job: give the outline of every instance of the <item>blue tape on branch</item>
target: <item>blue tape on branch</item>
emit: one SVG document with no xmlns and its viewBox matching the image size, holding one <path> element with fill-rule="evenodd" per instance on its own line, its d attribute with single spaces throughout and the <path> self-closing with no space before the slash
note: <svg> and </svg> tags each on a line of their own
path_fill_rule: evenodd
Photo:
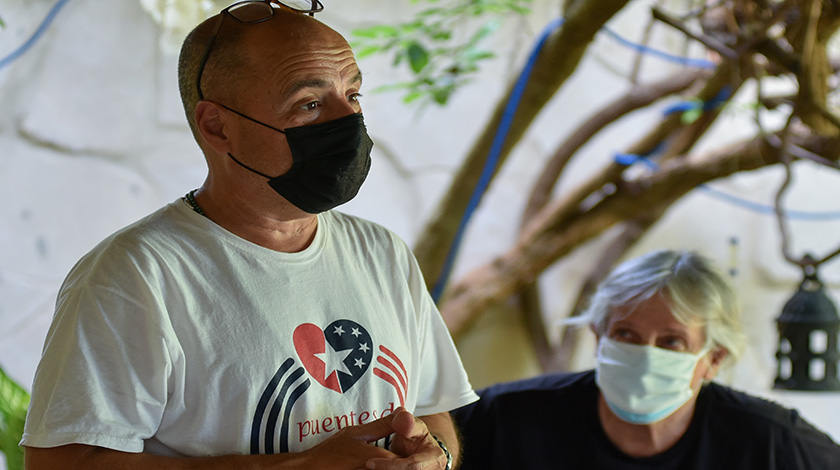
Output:
<svg viewBox="0 0 840 470">
<path fill-rule="evenodd" d="M 702 190 L 709 195 L 723 201 L 748 210 L 763 214 L 775 215 L 776 211 L 775 206 L 755 202 L 735 195 L 729 194 L 701 183 L 697 188 Z M 803 211 L 797 210 L 787 211 L 783 211 L 787 218 L 792 219 L 811 221 L 823 221 L 840 219 L 840 211 Z M 617 153 L 614 158 L 616 162 L 628 166 L 634 163 L 642 163 L 655 170 L 659 170 L 659 165 L 651 159 L 644 156 L 629 154 Z"/>
<path fill-rule="evenodd" d="M 0 70 L 7 66 L 20 57 L 32 47 L 42 36 L 61 9 L 70 0 L 59 0 L 51 9 L 46 17 L 31 37 L 23 44 L 10 54 L 2 59 L 0 59 Z"/>
<path fill-rule="evenodd" d="M 731 87 L 728 85 L 724 85 L 718 94 L 710 100 L 705 102 L 701 102 L 696 100 L 692 101 L 680 101 L 666 108 L 662 113 L 667 116 L 674 113 L 690 111 L 700 109 L 704 111 L 710 111 L 718 108 L 724 105 L 731 96 Z"/>
<path fill-rule="evenodd" d="M 668 115 L 680 112 L 684 112 L 694 110 L 700 108 L 702 104 L 700 102 L 690 101 L 681 101 L 670 106 L 663 111 L 663 114 L 667 116 Z"/>
<path fill-rule="evenodd" d="M 549 35 L 563 24 L 563 18 L 552 21 L 544 28 L 523 69 L 512 91 L 493 140 L 489 154 L 478 183 L 472 194 L 460 223 L 444 264 L 443 270 L 433 287 L 431 294 L 434 301 L 439 301 L 448 280 L 467 225 L 487 188 L 497 165 L 506 138 L 511 126 L 516 111 L 536 60 Z"/>
<path fill-rule="evenodd" d="M 635 50 L 641 53 L 649 55 L 686 66 L 690 67 L 694 67 L 712 69 L 716 68 L 717 64 L 711 61 L 703 59 L 689 58 L 678 56 L 655 49 L 639 44 L 634 43 L 622 37 L 605 26 L 601 28 L 619 43 Z"/>
</svg>

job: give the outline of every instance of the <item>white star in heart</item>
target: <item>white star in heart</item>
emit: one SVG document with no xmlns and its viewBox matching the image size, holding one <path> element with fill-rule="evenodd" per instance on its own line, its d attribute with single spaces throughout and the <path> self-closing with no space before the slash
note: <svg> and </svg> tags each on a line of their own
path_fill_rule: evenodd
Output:
<svg viewBox="0 0 840 470">
<path fill-rule="evenodd" d="M 350 349 L 336 351 L 331 345 L 327 344 L 324 353 L 315 353 L 314 356 L 323 361 L 326 366 L 324 379 L 328 378 L 333 372 L 342 372 L 352 376 L 352 373 L 347 367 L 344 361 L 353 351 Z"/>
</svg>

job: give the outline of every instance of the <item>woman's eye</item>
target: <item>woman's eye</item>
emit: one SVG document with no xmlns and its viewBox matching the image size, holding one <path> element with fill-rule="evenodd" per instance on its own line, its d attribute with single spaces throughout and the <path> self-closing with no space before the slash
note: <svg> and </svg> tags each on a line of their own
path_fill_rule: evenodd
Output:
<svg viewBox="0 0 840 470">
<path fill-rule="evenodd" d="M 620 329 L 614 331 L 612 336 L 616 339 L 627 340 L 632 339 L 632 334 L 633 333 L 628 330 Z"/>
<path fill-rule="evenodd" d="M 681 351 L 686 349 L 686 342 L 681 338 L 669 338 L 664 341 L 663 344 L 665 348 L 673 350 Z"/>
</svg>

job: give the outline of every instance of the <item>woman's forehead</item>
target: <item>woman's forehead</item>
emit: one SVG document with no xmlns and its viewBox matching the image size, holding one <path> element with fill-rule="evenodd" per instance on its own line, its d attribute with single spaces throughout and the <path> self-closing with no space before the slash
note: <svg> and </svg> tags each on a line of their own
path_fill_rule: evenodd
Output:
<svg viewBox="0 0 840 470">
<path fill-rule="evenodd" d="M 633 325 L 660 330 L 682 331 L 703 333 L 702 323 L 686 324 L 675 315 L 667 300 L 667 296 L 660 294 L 639 302 L 614 308 L 610 312 L 607 319 L 607 326 L 620 325 Z"/>
</svg>

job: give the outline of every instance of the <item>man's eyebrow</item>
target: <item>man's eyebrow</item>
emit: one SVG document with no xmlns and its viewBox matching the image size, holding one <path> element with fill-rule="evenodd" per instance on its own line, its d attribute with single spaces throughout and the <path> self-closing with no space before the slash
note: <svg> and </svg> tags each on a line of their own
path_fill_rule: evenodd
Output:
<svg viewBox="0 0 840 470">
<path fill-rule="evenodd" d="M 292 85 L 285 95 L 287 98 L 293 95 L 298 91 L 305 88 L 325 88 L 329 86 L 328 82 L 326 80 L 318 78 L 311 78 L 307 79 L 304 79 L 297 82 Z"/>
<path fill-rule="evenodd" d="M 320 78 L 307 78 L 299 81 L 293 84 L 289 90 L 285 93 L 285 97 L 288 98 L 295 94 L 299 90 L 307 88 L 326 88 L 330 85 L 328 81 Z M 362 80 L 362 74 L 359 70 L 348 83 L 355 83 L 357 82 L 361 84 Z"/>
</svg>

